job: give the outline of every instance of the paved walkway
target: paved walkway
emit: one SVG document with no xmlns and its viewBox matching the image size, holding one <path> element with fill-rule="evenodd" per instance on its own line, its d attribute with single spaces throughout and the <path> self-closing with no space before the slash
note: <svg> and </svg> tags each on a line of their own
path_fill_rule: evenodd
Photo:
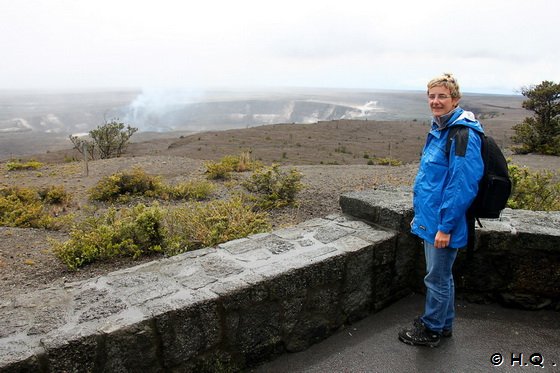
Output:
<svg viewBox="0 0 560 373">
<path fill-rule="evenodd" d="M 498 305 L 480 305 L 459 301 L 457 305 L 457 317 L 453 338 L 443 340 L 438 348 L 417 347 L 406 345 L 396 339 L 400 327 L 408 325 L 423 307 L 423 295 L 410 295 L 384 310 L 346 328 L 335 335 L 303 352 L 284 355 L 251 371 L 256 373 L 291 372 L 381 372 L 385 373 L 400 372 L 560 372 L 560 312 L 548 311 L 527 311 L 505 308 Z"/>
</svg>

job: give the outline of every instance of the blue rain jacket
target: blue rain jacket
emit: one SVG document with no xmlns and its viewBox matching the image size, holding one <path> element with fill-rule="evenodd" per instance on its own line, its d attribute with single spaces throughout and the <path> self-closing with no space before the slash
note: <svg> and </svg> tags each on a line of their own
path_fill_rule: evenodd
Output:
<svg viewBox="0 0 560 373">
<path fill-rule="evenodd" d="M 483 128 L 471 112 L 465 111 L 459 107 L 452 114 L 444 128 L 440 129 L 434 119 L 424 147 L 418 172 L 415 181 L 413 191 L 414 218 L 411 225 L 412 233 L 433 244 L 438 230 L 451 235 L 449 247 L 456 248 L 464 248 L 467 244 L 467 229 L 466 212 L 477 194 L 479 181 L 483 175 L 484 167 L 481 155 L 481 138 L 474 131 L 483 132 Z M 449 128 L 460 124 L 469 128 L 468 137 L 461 140 L 453 138 L 449 153 L 446 155 L 446 145 Z M 456 154 L 457 147 L 462 147 L 462 151 Z"/>
</svg>

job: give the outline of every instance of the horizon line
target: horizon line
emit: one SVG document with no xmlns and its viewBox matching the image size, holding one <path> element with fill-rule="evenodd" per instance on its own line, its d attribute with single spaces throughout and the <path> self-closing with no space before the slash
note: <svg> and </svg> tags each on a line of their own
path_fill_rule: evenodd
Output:
<svg viewBox="0 0 560 373">
<path fill-rule="evenodd" d="M 113 93 L 117 92 L 136 93 L 140 94 L 146 91 L 190 91 L 203 93 L 222 92 L 256 93 L 260 92 L 264 93 L 269 92 L 282 92 L 287 90 L 306 91 L 337 91 L 360 92 L 424 92 L 424 89 L 388 88 L 346 87 L 325 87 L 303 86 L 240 86 L 236 87 L 228 86 L 189 87 L 173 86 L 148 86 L 144 87 L 124 86 L 112 86 L 103 87 L 86 86 L 82 87 L 56 87 L 46 88 L 42 87 L 28 88 L 0 88 L 0 94 L 30 94 L 91 93 Z M 462 91 L 462 95 L 489 95 L 512 96 L 522 96 L 522 94 L 514 91 L 507 93 L 479 90 Z"/>
</svg>

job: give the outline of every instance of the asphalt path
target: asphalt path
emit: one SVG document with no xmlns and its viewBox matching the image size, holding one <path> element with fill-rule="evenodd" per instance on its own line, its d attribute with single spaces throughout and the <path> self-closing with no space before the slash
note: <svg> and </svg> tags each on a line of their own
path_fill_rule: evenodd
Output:
<svg viewBox="0 0 560 373">
<path fill-rule="evenodd" d="M 498 304 L 482 305 L 457 300 L 456 309 L 456 321 L 452 337 L 443 339 L 439 346 L 434 348 L 410 346 L 399 341 L 397 337 L 399 330 L 410 325 L 415 317 L 421 313 L 424 299 L 422 295 L 411 295 L 381 311 L 343 329 L 334 335 L 302 352 L 285 354 L 250 371 L 257 373 L 315 372 L 319 373 L 336 372 L 485 372 L 560 372 L 560 312 L 549 310 L 529 311 L 502 307 Z"/>
</svg>

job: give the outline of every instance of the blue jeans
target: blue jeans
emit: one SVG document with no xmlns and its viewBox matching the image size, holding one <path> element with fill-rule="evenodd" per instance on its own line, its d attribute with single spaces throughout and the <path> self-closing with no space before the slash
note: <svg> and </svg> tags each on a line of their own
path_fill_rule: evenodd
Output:
<svg viewBox="0 0 560 373">
<path fill-rule="evenodd" d="M 450 247 L 437 249 L 430 243 L 424 241 L 424 245 L 427 275 L 425 276 L 424 281 L 427 289 L 424 314 L 421 318 L 422 322 L 431 330 L 436 332 L 440 332 L 444 329 L 451 329 L 455 315 L 454 306 L 455 291 L 452 270 L 453 265 L 459 249 L 449 248 Z"/>
</svg>

